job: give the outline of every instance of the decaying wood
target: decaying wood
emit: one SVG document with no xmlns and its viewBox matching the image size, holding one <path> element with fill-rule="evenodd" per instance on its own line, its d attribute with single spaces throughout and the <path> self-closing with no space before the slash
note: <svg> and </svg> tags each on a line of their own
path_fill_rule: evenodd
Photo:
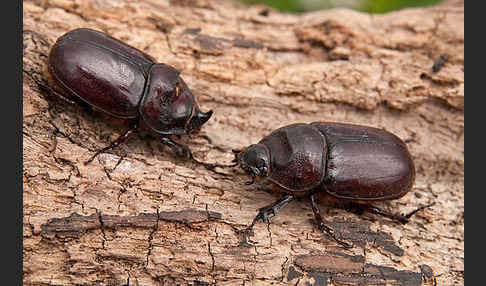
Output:
<svg viewBox="0 0 486 286">
<path fill-rule="evenodd" d="M 42 93 L 25 73 L 23 83 L 23 278 L 25 285 L 271 285 L 451 285 L 462 285 L 464 272 L 464 2 L 449 1 L 435 7 L 408 9 L 382 15 L 369 15 L 345 9 L 337 9 L 297 15 L 282 14 L 263 6 L 248 7 L 222 0 L 154 1 L 98 1 L 36 0 L 23 2 L 24 40 L 23 69 L 45 81 L 46 55 L 56 38 L 74 28 L 87 27 L 106 32 L 179 69 L 204 111 L 212 109 L 216 112 L 201 132 L 212 137 L 213 145 L 198 137 L 180 139 L 189 145 L 198 159 L 228 164 L 233 158 L 230 150 L 254 143 L 274 129 L 294 122 L 335 121 L 363 124 L 384 128 L 407 140 L 417 166 L 417 179 L 413 190 L 400 200 L 376 204 L 388 210 L 404 213 L 435 200 L 436 205 L 419 213 L 405 226 L 380 217 L 354 214 L 320 205 L 323 215 L 339 237 L 354 244 L 354 248 L 347 250 L 316 229 L 309 200 L 293 202 L 267 224 L 257 223 L 248 245 L 242 245 L 239 230 L 247 226 L 260 208 L 274 201 L 276 195 L 264 189 L 242 184 L 249 179 L 239 170 L 220 170 L 221 175 L 177 158 L 157 140 L 142 133 L 132 136 L 126 144 L 102 155 L 88 166 L 82 163 L 126 129 L 122 123 L 79 106 L 73 106 Z M 432 68 L 443 53 L 449 55 L 437 72 Z M 214 146 L 222 147 L 228 152 L 219 152 Z"/>
</svg>

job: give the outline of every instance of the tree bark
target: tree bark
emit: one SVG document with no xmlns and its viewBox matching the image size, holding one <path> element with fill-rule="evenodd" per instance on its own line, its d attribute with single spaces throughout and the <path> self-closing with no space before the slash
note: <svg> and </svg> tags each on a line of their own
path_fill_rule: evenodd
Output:
<svg viewBox="0 0 486 286">
<path fill-rule="evenodd" d="M 219 169 L 217 173 L 178 158 L 157 139 L 138 131 L 124 144 L 101 155 L 89 165 L 83 164 L 93 153 L 119 136 L 127 128 L 123 123 L 77 105 L 70 105 L 43 93 L 25 72 L 23 79 L 23 279 L 25 285 L 310 285 L 435 285 L 462 285 L 464 272 L 464 1 L 448 1 L 436 6 L 403 10 L 381 15 L 370 15 L 346 9 L 337 9 L 301 14 L 283 14 L 264 6 L 248 6 L 220 0 L 153 1 L 106 0 L 100 1 L 33 0 L 23 2 L 23 69 L 42 80 L 47 78 L 46 65 L 49 48 L 60 35 L 79 27 L 88 27 L 107 33 L 182 71 L 182 76 L 197 98 L 203 112 L 213 108 L 215 114 L 201 130 L 213 140 L 211 144 L 199 137 L 184 137 L 179 140 L 189 146 L 197 159 L 228 164 L 233 158 L 231 151 L 255 143 L 278 127 L 297 122 L 330 121 L 353 123 L 383 128 L 406 140 L 416 165 L 417 177 L 412 191 L 400 200 L 375 204 L 392 212 L 404 213 L 431 202 L 436 205 L 417 213 L 406 226 L 369 214 L 358 215 L 320 204 L 321 213 L 338 237 L 355 245 L 352 249 L 345 249 L 316 228 L 309 200 L 293 201 L 268 223 L 258 222 L 247 244 L 242 244 L 242 236 L 238 231 L 249 225 L 259 208 L 274 202 L 277 196 L 264 187 L 244 186 L 248 178 L 241 169 Z M 439 70 L 433 71 L 434 64 L 444 54 L 449 55 Z"/>
</svg>

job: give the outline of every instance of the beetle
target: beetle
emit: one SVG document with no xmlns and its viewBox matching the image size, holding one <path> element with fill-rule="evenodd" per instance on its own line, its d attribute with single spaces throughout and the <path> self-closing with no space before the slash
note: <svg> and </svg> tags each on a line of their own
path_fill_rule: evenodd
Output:
<svg viewBox="0 0 486 286">
<path fill-rule="evenodd" d="M 372 127 L 351 124 L 327 122 L 314 122 L 309 124 L 299 123 L 281 127 L 259 141 L 239 151 L 234 149 L 236 163 L 252 177 L 252 181 L 246 183 L 249 185 L 260 179 L 270 184 L 271 188 L 281 193 L 281 198 L 272 204 L 261 208 L 251 224 L 244 232 L 250 231 L 258 220 L 268 221 L 269 215 L 277 215 L 278 211 L 296 198 L 309 196 L 317 226 L 344 247 L 349 248 L 351 245 L 336 238 L 332 229 L 325 225 L 316 202 L 318 196 L 329 203 L 343 207 L 356 210 L 360 213 L 366 211 L 387 217 L 402 223 L 407 223 L 410 217 L 418 211 L 434 204 L 433 203 L 419 208 L 406 215 L 393 214 L 373 206 L 370 202 L 399 199 L 411 190 L 415 179 L 415 167 L 411 156 L 404 142 L 396 136 L 384 130 Z"/>
<path fill-rule="evenodd" d="M 171 135 L 178 135 L 197 134 L 203 124 L 207 122 L 213 114 L 213 110 L 203 113 L 199 108 L 197 101 L 180 75 L 180 71 L 168 65 L 156 62 L 151 56 L 104 33 L 86 28 L 80 28 L 68 32 L 57 39 L 50 51 L 48 58 L 48 70 L 54 82 L 62 91 L 62 93 L 32 77 L 41 88 L 51 93 L 70 103 L 78 103 L 85 104 L 97 110 L 116 118 L 127 120 L 130 127 L 108 146 L 98 151 L 85 164 L 89 163 L 99 154 L 117 146 L 126 140 L 134 131 L 140 127 L 160 136 L 162 143 L 168 146 L 179 156 L 202 163 L 194 159 L 188 147 L 177 143 L 170 138 Z"/>
</svg>

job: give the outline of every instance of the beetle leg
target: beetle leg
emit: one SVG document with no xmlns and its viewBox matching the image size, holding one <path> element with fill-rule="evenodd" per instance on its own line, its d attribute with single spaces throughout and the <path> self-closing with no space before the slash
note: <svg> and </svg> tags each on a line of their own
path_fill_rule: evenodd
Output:
<svg viewBox="0 0 486 286">
<path fill-rule="evenodd" d="M 198 137 L 202 138 L 208 142 L 208 144 L 212 144 L 212 140 L 208 135 L 202 134 L 196 134 L 196 137 Z"/>
<path fill-rule="evenodd" d="M 208 135 L 202 134 L 198 134 L 195 136 L 202 138 L 208 142 L 208 144 L 213 145 L 213 148 L 222 153 L 225 153 L 226 151 L 225 149 L 219 146 L 213 144 L 212 140 Z"/>
<path fill-rule="evenodd" d="M 369 204 L 357 203 L 357 205 L 361 210 L 365 211 L 379 215 L 386 217 L 399 222 L 403 224 L 405 224 L 409 222 L 410 217 L 419 211 L 434 205 L 435 203 L 435 202 L 424 206 L 422 206 L 409 213 L 405 215 L 396 214 L 390 213 L 379 208 L 371 205 Z"/>
<path fill-rule="evenodd" d="M 200 161 L 193 157 L 192 153 L 187 146 L 186 146 L 179 144 L 171 139 L 167 137 L 162 137 L 161 139 L 164 144 L 171 148 L 176 155 L 180 157 L 183 157 L 188 160 L 190 159 L 194 162 L 198 164 L 202 165 L 209 170 L 219 174 L 224 174 L 222 173 L 216 172 L 214 169 L 218 167 L 224 168 L 233 167 L 234 167 L 238 164 L 233 164 L 227 165 L 216 163 L 208 163 Z"/>
<path fill-rule="evenodd" d="M 250 226 L 239 232 L 244 233 L 242 244 L 248 244 L 246 241 L 247 236 L 252 230 L 254 226 L 260 219 L 267 223 L 269 222 L 268 219 L 270 215 L 276 216 L 279 211 L 290 203 L 295 197 L 289 194 L 284 194 L 280 199 L 273 203 L 267 206 L 260 208 L 258 213 L 255 217 L 250 225 Z"/>
<path fill-rule="evenodd" d="M 130 128 L 124 133 L 118 137 L 115 141 L 111 142 L 111 144 L 97 151 L 89 160 L 85 162 L 85 165 L 89 164 L 92 161 L 100 154 L 110 149 L 114 148 L 125 141 L 129 136 L 131 134 L 138 128 L 138 120 L 136 121 L 132 121 Z"/>
<path fill-rule="evenodd" d="M 324 231 L 339 244 L 346 248 L 352 248 L 353 246 L 347 243 L 336 238 L 334 231 L 330 228 L 324 224 L 323 220 L 320 214 L 320 211 L 316 203 L 314 196 L 314 194 L 313 193 L 310 197 L 312 206 L 312 209 L 319 228 L 322 231 Z"/>
<path fill-rule="evenodd" d="M 413 211 L 403 216 L 404 217 L 408 220 L 410 217 L 419 211 L 432 206 L 435 205 L 435 202 L 419 207 Z"/>
<path fill-rule="evenodd" d="M 179 157 L 184 157 L 185 159 L 189 159 L 193 158 L 192 153 L 187 146 L 182 145 L 178 143 L 167 137 L 161 137 L 161 142 L 171 148 L 174 153 Z"/>
<path fill-rule="evenodd" d="M 252 222 L 251 226 L 249 227 L 253 227 L 256 222 L 260 219 L 261 219 L 266 223 L 268 223 L 268 219 L 270 215 L 276 216 L 279 211 L 284 207 L 288 205 L 295 197 L 289 194 L 285 194 L 278 200 L 270 205 L 263 207 L 259 209 L 259 212 Z"/>
<path fill-rule="evenodd" d="M 33 72 L 28 72 L 30 71 L 22 70 L 28 75 L 32 78 L 32 80 L 36 83 L 40 90 L 41 90 L 48 93 L 53 96 L 57 97 L 63 100 L 68 103 L 72 104 L 76 104 L 76 102 L 70 99 L 64 95 L 59 92 L 58 92 L 51 87 L 47 84 L 37 79 L 33 74 Z"/>
<path fill-rule="evenodd" d="M 173 151 L 177 156 L 185 158 L 187 160 L 191 160 L 195 163 L 202 165 L 207 169 L 212 171 L 218 174 L 225 175 L 227 174 L 221 173 L 216 171 L 215 168 L 219 167 L 223 168 L 234 167 L 238 164 L 222 165 L 224 164 L 214 163 L 208 163 L 200 161 L 193 157 L 192 153 L 188 147 L 180 144 L 167 137 L 162 137 L 161 139 L 162 143 L 163 143 L 172 149 Z"/>
</svg>

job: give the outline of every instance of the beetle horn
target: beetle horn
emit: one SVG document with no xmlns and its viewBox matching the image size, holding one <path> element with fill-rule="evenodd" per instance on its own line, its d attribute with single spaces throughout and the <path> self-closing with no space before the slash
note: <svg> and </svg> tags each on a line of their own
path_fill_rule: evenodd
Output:
<svg viewBox="0 0 486 286">
<path fill-rule="evenodd" d="M 201 112 L 197 114 L 198 119 L 201 125 L 202 125 L 208 121 L 212 115 L 213 114 L 213 110 L 209 110 L 209 111 L 205 113 Z"/>
<path fill-rule="evenodd" d="M 185 129 L 189 131 L 189 133 L 195 130 L 199 130 L 203 124 L 207 122 L 209 120 L 213 113 L 213 111 L 211 110 L 205 113 L 201 112 L 200 112 L 199 108 L 196 107 L 194 116 L 192 116 L 188 125 Z"/>
</svg>

